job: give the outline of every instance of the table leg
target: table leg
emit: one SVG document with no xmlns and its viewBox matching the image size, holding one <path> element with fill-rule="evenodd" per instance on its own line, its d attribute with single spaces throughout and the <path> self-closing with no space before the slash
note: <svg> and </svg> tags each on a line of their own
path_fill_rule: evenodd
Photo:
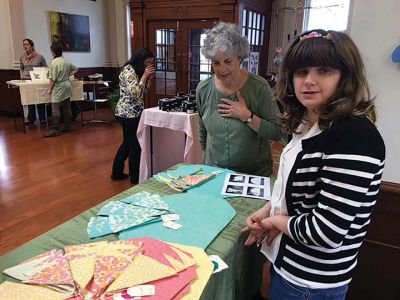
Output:
<svg viewBox="0 0 400 300">
<path fill-rule="evenodd" d="M 40 119 L 38 109 L 37 104 L 35 104 L 35 122 L 34 122 L 38 129 L 40 129 Z"/>
<path fill-rule="evenodd" d="M 150 177 L 154 176 L 153 175 L 153 130 L 151 125 L 150 127 L 150 165 L 151 175 Z"/>
</svg>

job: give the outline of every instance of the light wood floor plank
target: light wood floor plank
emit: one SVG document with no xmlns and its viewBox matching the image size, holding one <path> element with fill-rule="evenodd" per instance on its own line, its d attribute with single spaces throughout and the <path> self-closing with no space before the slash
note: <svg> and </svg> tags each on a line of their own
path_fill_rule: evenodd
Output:
<svg viewBox="0 0 400 300">
<path fill-rule="evenodd" d="M 122 132 L 118 123 L 114 122 L 111 126 L 107 124 L 88 124 L 83 127 L 78 123 L 74 123 L 75 130 L 59 137 L 51 138 L 44 138 L 43 134 L 47 131 L 44 124 L 38 129 L 32 124 L 28 126 L 26 134 L 14 130 L 13 118 L 0 117 L 0 256 L 5 253 L 58 225 L 70 219 L 93 206 L 130 187 L 129 179 L 115 182 L 110 180 L 111 167 L 114 155 L 122 139 Z M 100 110 L 100 117 L 106 119 L 113 119 L 111 112 L 106 108 Z M 88 111 L 84 115 L 89 119 L 92 113 Z"/>
</svg>

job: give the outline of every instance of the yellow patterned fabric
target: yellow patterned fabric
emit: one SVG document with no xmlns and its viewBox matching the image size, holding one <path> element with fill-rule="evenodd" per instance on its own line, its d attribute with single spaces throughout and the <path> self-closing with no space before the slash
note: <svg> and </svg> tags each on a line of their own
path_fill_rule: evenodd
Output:
<svg viewBox="0 0 400 300">
<path fill-rule="evenodd" d="M 70 266 L 73 279 L 78 284 L 82 291 L 84 291 L 87 285 L 93 277 L 96 257 L 97 252 L 101 249 L 107 245 L 107 242 L 97 242 L 95 243 L 83 244 L 79 245 L 67 246 L 64 249 Z"/>
<path fill-rule="evenodd" d="M 139 255 L 141 256 L 136 257 L 126 270 L 107 288 L 107 293 L 116 291 L 153 281 L 160 279 L 169 277 L 177 274 L 177 272 L 172 268 L 161 263 L 154 259 L 144 255 Z"/>
<path fill-rule="evenodd" d="M 180 258 L 182 261 L 185 268 L 185 269 L 192 266 L 196 263 L 194 259 L 187 255 L 183 252 L 177 248 L 175 246 L 174 249 L 173 249 Z"/>
<path fill-rule="evenodd" d="M 16 283 L 5 281 L 0 286 L 0 299 L 9 300 L 60 300 L 64 299 L 63 295 L 59 293 L 44 287 Z"/>
<path fill-rule="evenodd" d="M 86 256 L 88 257 L 83 257 L 68 261 L 71 269 L 72 276 L 74 280 L 79 286 L 84 291 L 86 287 L 88 283 L 89 283 L 93 276 L 95 260 L 95 256 Z"/>
<path fill-rule="evenodd" d="M 192 281 L 190 285 L 190 289 L 186 295 L 179 299 L 183 300 L 188 300 L 199 299 L 202 294 L 205 287 L 209 279 L 212 274 L 214 267 L 212 263 L 203 249 L 197 247 L 193 247 L 175 244 L 171 244 L 175 247 L 179 248 L 184 251 L 189 252 L 193 257 L 196 263 L 197 278 Z"/>
</svg>

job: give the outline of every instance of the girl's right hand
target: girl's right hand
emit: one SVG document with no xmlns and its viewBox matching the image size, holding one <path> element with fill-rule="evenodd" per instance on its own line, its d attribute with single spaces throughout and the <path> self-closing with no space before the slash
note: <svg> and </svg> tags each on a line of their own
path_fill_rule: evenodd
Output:
<svg viewBox="0 0 400 300">
<path fill-rule="evenodd" d="M 243 231 L 241 232 L 250 232 L 250 233 L 245 243 L 246 246 L 250 246 L 256 243 L 259 244 L 266 235 L 268 232 L 263 228 L 259 225 L 261 221 L 270 216 L 271 205 L 269 201 L 266 205 L 252 214 L 247 218 L 247 226 L 241 230 Z"/>
</svg>

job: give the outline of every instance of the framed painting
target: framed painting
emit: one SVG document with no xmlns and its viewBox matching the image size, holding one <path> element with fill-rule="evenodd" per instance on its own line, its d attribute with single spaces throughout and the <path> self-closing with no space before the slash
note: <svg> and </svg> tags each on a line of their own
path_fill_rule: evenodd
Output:
<svg viewBox="0 0 400 300">
<path fill-rule="evenodd" d="M 90 40 L 89 17 L 87 16 L 63 13 L 59 12 L 49 11 L 50 25 L 51 42 L 57 42 L 61 43 L 63 47 L 63 51 L 76 52 L 90 52 Z"/>
</svg>

